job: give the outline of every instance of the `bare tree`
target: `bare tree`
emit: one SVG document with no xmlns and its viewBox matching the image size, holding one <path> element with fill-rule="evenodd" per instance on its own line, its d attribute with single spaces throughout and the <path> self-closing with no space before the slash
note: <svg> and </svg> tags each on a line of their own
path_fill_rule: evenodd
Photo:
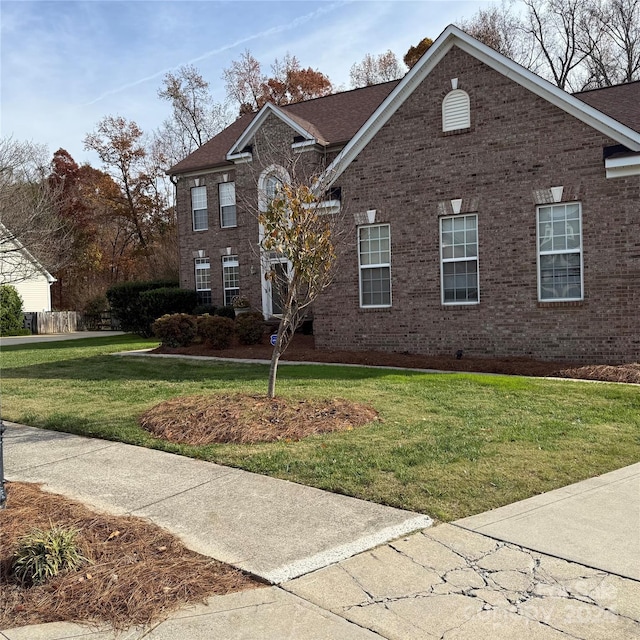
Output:
<svg viewBox="0 0 640 640">
<path fill-rule="evenodd" d="M 17 142 L 10 138 L 1 138 L 0 143 L 0 282 L 15 283 L 29 279 L 37 273 L 39 267 L 30 260 L 25 258 L 25 250 L 51 272 L 63 266 L 68 259 L 67 250 L 71 243 L 71 236 L 68 226 L 60 215 L 60 191 L 47 180 L 49 170 L 46 147 L 28 142 Z"/>
<path fill-rule="evenodd" d="M 595 2 L 591 9 L 594 23 L 598 28 L 594 31 L 587 31 L 585 35 L 590 53 L 586 61 L 588 72 L 588 88 L 599 87 L 634 81 L 640 78 L 640 0 L 610 0 Z"/>
<path fill-rule="evenodd" d="M 350 69 L 351 87 L 356 88 L 363 87 L 399 79 L 405 75 L 406 69 L 399 61 L 396 56 L 390 49 L 376 57 L 368 52 L 360 63 L 355 63 Z"/>
<path fill-rule="evenodd" d="M 224 104 L 215 102 L 209 90 L 209 84 L 192 64 L 180 67 L 175 73 L 167 73 L 163 79 L 163 86 L 158 92 L 159 98 L 170 103 L 172 110 L 171 117 L 165 121 L 156 134 L 156 144 L 161 144 L 169 164 L 175 164 L 194 151 L 227 126 L 231 119 L 228 109 Z"/>
</svg>

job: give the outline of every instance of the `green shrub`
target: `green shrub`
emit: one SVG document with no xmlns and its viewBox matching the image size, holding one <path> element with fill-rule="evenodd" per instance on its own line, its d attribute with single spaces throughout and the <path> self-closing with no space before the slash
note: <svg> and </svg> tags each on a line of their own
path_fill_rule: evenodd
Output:
<svg viewBox="0 0 640 640">
<path fill-rule="evenodd" d="M 207 314 L 214 315 L 217 308 L 214 304 L 200 304 L 193 309 L 192 313 L 197 316 Z"/>
<path fill-rule="evenodd" d="M 198 334 L 207 345 L 211 348 L 219 350 L 227 348 L 231 346 L 234 330 L 234 322 L 229 318 L 218 316 L 203 315 L 198 318 Z"/>
<path fill-rule="evenodd" d="M 168 314 L 164 315 L 155 321 L 152 326 L 153 334 L 160 339 L 163 345 L 170 347 L 181 347 L 188 346 L 193 343 L 196 337 L 198 325 L 196 317 L 188 314 L 178 313 L 180 314 Z"/>
<path fill-rule="evenodd" d="M 149 330 L 149 335 L 151 335 L 151 326 L 156 319 L 168 314 L 191 314 L 197 303 L 197 293 L 193 290 L 183 289 L 176 287 L 163 287 L 142 292 L 140 293 L 141 310 L 143 317 L 148 324 Z"/>
<path fill-rule="evenodd" d="M 0 335 L 4 336 L 24 334 L 23 309 L 22 311 L 23 301 L 17 290 L 13 285 L 4 284 L 0 286 Z"/>
<path fill-rule="evenodd" d="M 238 316 L 235 321 L 235 329 L 240 343 L 246 345 L 257 344 L 261 342 L 264 333 L 265 325 L 264 319 L 262 313 L 258 311 L 251 311 Z"/>
<path fill-rule="evenodd" d="M 150 321 L 142 306 L 141 293 L 155 289 L 178 287 L 178 283 L 174 281 L 159 280 L 157 281 L 131 282 L 120 283 L 111 287 L 106 293 L 112 312 L 113 318 L 119 320 L 121 329 L 127 332 L 138 333 L 144 336 L 150 335 Z M 160 313 L 155 317 L 160 317 L 164 313 Z"/>
<path fill-rule="evenodd" d="M 53 527 L 49 530 L 35 529 L 20 539 L 18 543 L 18 547 L 12 559 L 11 571 L 16 580 L 24 585 L 40 584 L 66 570 L 71 571 L 75 570 L 87 561 L 78 548 L 77 539 L 78 531 L 74 529 L 61 527 Z"/>
<path fill-rule="evenodd" d="M 215 315 L 227 318 L 234 320 L 236 316 L 234 307 L 230 305 L 226 305 L 215 310 Z"/>
</svg>

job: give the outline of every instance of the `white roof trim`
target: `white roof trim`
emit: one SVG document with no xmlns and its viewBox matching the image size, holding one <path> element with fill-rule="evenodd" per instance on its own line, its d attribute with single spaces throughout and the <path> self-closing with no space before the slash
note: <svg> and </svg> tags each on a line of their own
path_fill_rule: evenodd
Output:
<svg viewBox="0 0 640 640">
<path fill-rule="evenodd" d="M 629 156 L 613 157 L 605 159 L 606 178 L 626 177 L 636 175 L 640 175 L 640 154 Z"/>
<path fill-rule="evenodd" d="M 451 49 L 456 46 L 485 64 L 607 136 L 635 151 L 640 151 L 640 134 L 616 120 L 604 114 L 483 44 L 453 25 L 449 25 L 417 63 L 407 74 L 364 124 L 326 170 L 334 172 L 331 183 L 343 172 L 424 79 Z"/>
<path fill-rule="evenodd" d="M 314 137 L 281 109 L 272 103 L 266 103 L 250 123 L 230 149 L 226 156 L 229 161 L 241 154 L 244 148 L 249 144 L 258 130 L 269 116 L 273 114 L 280 119 L 297 133 L 308 141 L 316 142 Z"/>
</svg>

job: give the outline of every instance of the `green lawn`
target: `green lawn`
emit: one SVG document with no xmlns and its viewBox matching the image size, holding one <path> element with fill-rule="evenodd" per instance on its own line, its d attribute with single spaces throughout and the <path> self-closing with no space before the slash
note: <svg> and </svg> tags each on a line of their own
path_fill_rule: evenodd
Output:
<svg viewBox="0 0 640 640">
<path fill-rule="evenodd" d="M 466 374 L 428 374 L 333 366 L 281 366 L 277 391 L 285 396 L 343 397 L 374 405 L 383 420 L 359 429 L 309 438 L 305 441 L 250 445 L 176 446 L 153 439 L 137 426 L 136 417 L 147 408 L 173 396 L 231 391 L 266 393 L 267 366 L 112 356 L 112 352 L 146 347 L 156 343 L 129 336 L 10 346 L 2 349 L 2 415 L 6 420 L 164 449 L 387 504 L 423 512 L 445 521 L 476 513 L 630 464 L 640 460 L 640 390 L 637 386 Z"/>
</svg>

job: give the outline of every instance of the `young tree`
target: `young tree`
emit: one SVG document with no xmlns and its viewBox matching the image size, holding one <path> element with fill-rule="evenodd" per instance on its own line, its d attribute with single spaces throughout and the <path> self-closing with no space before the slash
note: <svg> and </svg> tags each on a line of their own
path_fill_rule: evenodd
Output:
<svg viewBox="0 0 640 640">
<path fill-rule="evenodd" d="M 282 313 L 271 360 L 267 394 L 270 399 L 274 397 L 279 359 L 286 349 L 296 330 L 301 324 L 310 305 L 331 282 L 336 255 L 336 241 L 337 231 L 335 214 L 325 213 L 321 206 L 323 187 L 319 180 L 295 181 L 279 185 L 267 208 L 257 216 L 263 232 L 259 248 L 267 254 L 276 254 L 288 262 L 289 267 L 286 271 L 271 269 L 265 276 L 279 292 L 282 300 Z"/>
<path fill-rule="evenodd" d="M 272 76 L 267 76 L 262 72 L 260 64 L 247 49 L 238 61 L 233 61 L 228 69 L 223 70 L 228 97 L 239 104 L 241 114 L 257 111 L 268 102 L 281 106 L 331 94 L 333 89 L 330 79 L 320 72 L 311 68 L 303 69 L 297 58 L 288 53 L 280 62 L 277 58 L 271 66 Z"/>
<path fill-rule="evenodd" d="M 351 67 L 350 74 L 352 88 L 358 88 L 399 79 L 403 77 L 406 71 L 398 60 L 395 54 L 390 49 L 387 52 L 374 56 L 368 53 L 360 63 L 356 63 Z"/>
<path fill-rule="evenodd" d="M 52 273 L 69 259 L 68 252 L 70 237 L 68 226 L 60 213 L 60 189 L 47 181 L 48 165 L 45 147 L 28 142 L 17 142 L 10 138 L 1 138 L 0 143 L 0 231 L 0 280 L 14 283 L 29 279 L 36 273 L 36 268 L 31 262 L 22 258 L 20 247 L 26 249 Z"/>
</svg>

